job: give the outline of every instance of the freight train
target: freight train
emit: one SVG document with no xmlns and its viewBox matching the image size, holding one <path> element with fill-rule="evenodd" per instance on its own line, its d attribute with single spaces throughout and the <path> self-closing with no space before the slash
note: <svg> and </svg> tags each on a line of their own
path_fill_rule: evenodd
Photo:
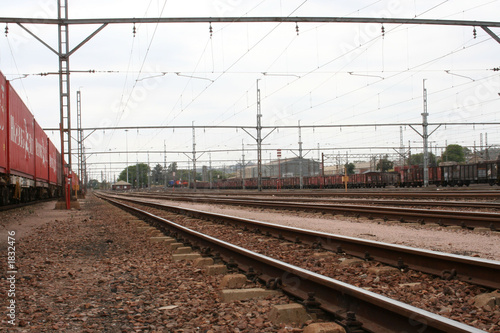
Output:
<svg viewBox="0 0 500 333">
<path fill-rule="evenodd" d="M 332 175 L 303 177 L 303 188 L 344 188 L 347 184 L 347 188 L 384 188 L 388 186 L 401 187 L 420 187 L 424 185 L 424 178 L 423 167 L 415 166 L 396 167 L 392 172 L 369 172 L 350 175 L 346 178 L 342 175 Z M 437 186 L 468 186 L 472 184 L 481 184 L 500 185 L 500 156 L 497 160 L 468 164 L 448 163 L 435 167 L 429 167 L 429 184 Z M 209 182 L 196 182 L 197 189 L 243 189 L 243 184 L 246 189 L 257 189 L 257 178 L 246 178 L 243 182 L 241 178 L 214 181 L 211 188 Z M 287 177 L 282 179 L 272 178 L 262 178 L 262 189 L 300 189 L 300 177 Z"/>
<path fill-rule="evenodd" d="M 0 205 L 7 205 L 11 203 L 32 201 L 37 199 L 59 197 L 62 193 L 62 188 L 64 180 L 64 172 L 61 161 L 61 155 L 49 138 L 36 121 L 34 117 L 2 73 L 0 71 Z M 73 184 L 77 184 L 78 177 L 72 172 Z"/>
</svg>

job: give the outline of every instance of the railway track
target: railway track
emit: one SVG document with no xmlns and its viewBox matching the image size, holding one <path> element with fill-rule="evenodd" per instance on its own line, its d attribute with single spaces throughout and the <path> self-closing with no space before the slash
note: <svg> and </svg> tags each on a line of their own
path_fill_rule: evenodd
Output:
<svg viewBox="0 0 500 333">
<path fill-rule="evenodd" d="M 402 268 L 406 267 L 441 277 L 447 276 L 451 272 L 455 272 L 454 277 L 464 281 L 495 289 L 500 289 L 500 281 L 497 277 L 500 272 L 500 263 L 495 261 L 449 254 L 425 250 L 419 250 L 408 247 L 349 237 L 284 226 L 237 217 L 181 207 L 128 198 L 120 196 L 108 196 L 118 199 L 180 214 L 200 219 L 220 221 L 232 224 L 280 239 L 284 239 L 294 242 L 301 242 L 339 253 L 346 253 L 356 257 L 372 259 L 394 267 Z"/>
<path fill-rule="evenodd" d="M 367 204 L 374 205 L 397 206 L 428 207 L 472 208 L 496 210 L 500 210 L 500 202 L 482 201 L 464 201 L 420 200 L 409 200 L 367 199 L 354 199 L 348 198 L 340 199 L 318 198 L 303 198 L 285 197 L 281 198 L 270 195 L 262 199 L 271 202 L 308 202 L 328 204 L 348 203 L 349 204 Z M 173 200 L 185 201 L 188 200 L 190 201 L 202 199 L 224 199 L 225 195 L 181 195 L 157 193 L 153 195 L 157 198 L 163 198 Z M 128 194 L 139 197 L 152 197 L 153 193 L 140 193 Z M 255 200 L 255 197 L 247 196 L 242 196 L 237 199 L 244 200 Z"/>
<path fill-rule="evenodd" d="M 0 212 L 14 209 L 19 208 L 31 206 L 36 204 L 45 202 L 54 201 L 58 199 L 56 198 L 50 198 L 48 199 L 42 199 L 34 201 L 28 202 L 23 203 L 11 204 L 4 206 L 0 206 Z"/>
<path fill-rule="evenodd" d="M 288 294 L 303 300 L 304 304 L 318 305 L 319 309 L 327 312 L 346 325 L 359 332 L 429 332 L 483 332 L 475 328 L 440 316 L 348 284 L 263 255 L 231 244 L 190 229 L 141 209 L 118 201 L 108 196 L 107 200 L 156 226 L 171 235 L 204 250 L 204 254 L 217 253 L 227 262 L 236 262 L 237 267 L 248 274 L 255 270 L 259 272 L 258 278 L 271 287 L 278 287 Z M 310 233 L 311 239 L 305 238 L 304 231 L 277 226 L 280 233 L 269 224 L 248 220 L 244 223 L 252 223 L 254 228 L 259 228 L 261 232 L 283 239 L 289 239 L 296 242 L 297 232 L 303 237 L 300 241 L 306 243 L 313 239 L 326 247 L 334 246 L 338 240 L 328 240 L 330 235 L 319 233 Z M 480 266 L 489 265 L 498 273 L 500 263 L 486 260 L 474 260 L 470 258 L 450 255 L 450 260 L 461 261 L 477 261 Z M 205 219 L 210 218 L 201 212 L 177 207 L 175 210 L 193 217 Z M 173 208 L 138 200 L 126 199 L 127 201 L 142 205 L 171 210 Z M 383 250 L 388 254 L 397 248 L 399 252 L 411 250 L 397 245 L 393 250 Z M 213 218 L 227 220 L 232 217 L 216 214 L 210 214 Z M 351 251 L 346 238 L 342 243 L 342 251 Z M 311 292 L 318 296 L 311 302 Z M 431 251 L 423 251 L 423 255 L 428 257 Z M 362 241 L 374 245 L 375 242 Z M 369 254 L 375 258 L 379 254 Z M 353 245 L 359 249 L 361 244 Z M 242 218 L 235 218 L 241 222 Z"/>
<path fill-rule="evenodd" d="M 190 195 L 206 194 L 226 196 L 268 196 L 272 195 L 278 197 L 291 197 L 336 198 L 340 197 L 359 198 L 381 198 L 414 199 L 467 199 L 490 200 L 500 200 L 500 190 L 495 188 L 490 190 L 467 190 L 437 189 L 433 191 L 423 190 L 410 190 L 406 189 L 396 190 L 393 189 L 384 191 L 370 191 L 355 189 L 349 189 L 347 192 L 339 190 L 285 190 L 279 191 L 273 190 L 266 190 L 261 192 L 250 190 L 243 190 L 239 191 L 233 190 L 204 190 L 200 191 L 195 194 L 191 191 L 181 190 L 176 189 L 174 192 Z"/>
<path fill-rule="evenodd" d="M 187 197 L 169 195 L 165 196 L 151 195 L 144 195 L 139 196 L 147 198 L 166 199 L 217 204 L 237 205 L 273 209 L 299 210 L 303 211 L 318 212 L 335 215 L 338 214 L 343 214 L 347 216 L 366 217 L 370 219 L 379 218 L 386 220 L 390 219 L 405 222 L 410 222 L 423 224 L 430 223 L 436 223 L 443 226 L 458 226 L 464 228 L 486 228 L 493 231 L 500 230 L 500 214 L 496 213 L 472 211 L 464 211 L 428 209 L 388 207 L 355 204 L 347 205 L 343 203 L 314 204 L 310 203 L 290 202 L 272 199 L 270 200 L 241 199 L 185 196 Z"/>
</svg>

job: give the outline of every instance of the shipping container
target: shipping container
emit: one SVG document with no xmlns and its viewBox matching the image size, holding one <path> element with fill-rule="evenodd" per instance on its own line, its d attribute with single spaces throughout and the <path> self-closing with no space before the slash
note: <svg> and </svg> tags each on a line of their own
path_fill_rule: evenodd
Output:
<svg viewBox="0 0 500 333">
<path fill-rule="evenodd" d="M 48 160 L 49 171 L 48 169 L 49 177 L 49 183 L 53 185 L 60 185 L 60 183 L 58 183 L 58 166 L 60 163 L 60 159 L 58 159 L 58 152 L 54 144 L 49 140 L 48 141 L 48 156 L 49 162 Z"/>
<path fill-rule="evenodd" d="M 20 176 L 33 180 L 35 173 L 35 169 L 34 126 L 34 118 L 24 103 L 14 89 L 9 84 L 9 105 L 8 109 L 9 119 L 10 136 L 9 141 L 9 150 L 10 174 Z"/>
<path fill-rule="evenodd" d="M 0 173 L 6 173 L 8 169 L 7 162 L 7 138 L 7 119 L 7 86 L 7 82 L 5 78 L 0 71 Z"/>
<path fill-rule="evenodd" d="M 48 138 L 46 134 L 42 129 L 40 125 L 36 121 L 34 122 L 35 134 L 35 177 L 37 182 L 36 187 L 41 186 L 46 187 L 48 183 L 49 179 L 49 161 L 48 142 Z"/>
<path fill-rule="evenodd" d="M 58 151 L 56 151 L 56 155 L 57 171 L 57 184 L 58 186 L 62 186 L 64 185 L 63 182 L 64 182 L 63 173 L 62 157 L 60 152 Z"/>
</svg>

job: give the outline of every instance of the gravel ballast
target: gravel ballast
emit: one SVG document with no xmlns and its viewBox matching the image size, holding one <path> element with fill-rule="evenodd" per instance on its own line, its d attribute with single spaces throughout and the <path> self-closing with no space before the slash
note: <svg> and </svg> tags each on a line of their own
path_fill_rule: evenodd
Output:
<svg viewBox="0 0 500 333">
<path fill-rule="evenodd" d="M 208 276 L 188 262 L 174 262 L 171 258 L 171 253 L 162 243 L 151 243 L 146 233 L 138 233 L 135 227 L 122 217 L 120 210 L 94 198 L 90 197 L 81 203 L 82 211 L 53 211 L 54 203 L 42 204 L 29 209 L 4 214 L 2 218 L 2 263 L 6 263 L 6 231 L 15 230 L 24 236 L 16 238 L 16 272 L 15 296 L 9 299 L 2 298 L 2 319 L 0 331 L 13 332 L 196 332 L 234 332 L 243 331 L 264 332 L 289 331 L 282 325 L 274 325 L 267 319 L 273 305 L 290 303 L 289 299 L 281 295 L 258 300 L 220 303 L 219 296 L 222 275 Z M 8 322 L 6 307 L 10 299 L 16 300 L 14 326 Z M 6 266 L 2 265 L 2 285 L 7 286 Z"/>
<path fill-rule="evenodd" d="M 267 210 L 245 207 L 223 206 L 180 201 L 160 200 L 153 200 L 156 202 L 217 213 L 246 218 L 294 227 L 372 240 L 449 253 L 478 257 L 500 261 L 500 232 L 486 232 L 478 233 L 470 230 L 458 229 L 451 229 L 437 226 L 413 225 L 391 221 L 384 222 L 380 219 L 370 220 L 363 218 L 345 217 L 299 212 L 292 212 Z"/>
</svg>

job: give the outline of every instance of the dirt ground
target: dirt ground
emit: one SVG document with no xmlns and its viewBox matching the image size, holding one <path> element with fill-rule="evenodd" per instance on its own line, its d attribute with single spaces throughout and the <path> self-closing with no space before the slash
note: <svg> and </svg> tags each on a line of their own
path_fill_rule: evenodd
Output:
<svg viewBox="0 0 500 333">
<path fill-rule="evenodd" d="M 54 222 L 58 220 L 63 220 L 69 218 L 73 215 L 78 214 L 78 211 L 73 210 L 69 211 L 65 210 L 55 210 L 56 201 L 50 201 L 26 207 L 4 212 L 0 212 L 0 248 L 3 253 L 7 246 L 8 234 L 9 231 L 14 231 L 16 240 L 20 240 L 33 232 L 36 228 L 44 225 L 50 222 Z"/>
</svg>

